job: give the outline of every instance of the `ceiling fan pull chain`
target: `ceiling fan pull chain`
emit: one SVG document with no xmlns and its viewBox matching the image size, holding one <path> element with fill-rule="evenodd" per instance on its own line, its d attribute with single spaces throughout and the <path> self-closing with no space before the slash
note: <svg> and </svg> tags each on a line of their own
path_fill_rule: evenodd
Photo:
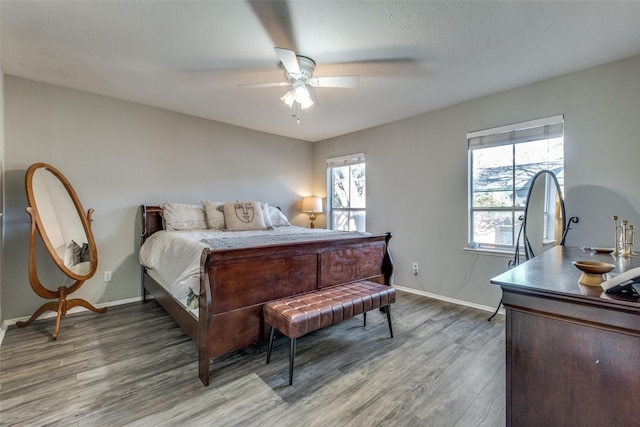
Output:
<svg viewBox="0 0 640 427">
<path fill-rule="evenodd" d="M 300 104 L 297 102 L 295 100 L 292 104 L 293 113 L 292 116 L 297 119 L 297 122 L 299 125 L 300 121 L 300 117 L 299 119 L 300 111 Z"/>
</svg>

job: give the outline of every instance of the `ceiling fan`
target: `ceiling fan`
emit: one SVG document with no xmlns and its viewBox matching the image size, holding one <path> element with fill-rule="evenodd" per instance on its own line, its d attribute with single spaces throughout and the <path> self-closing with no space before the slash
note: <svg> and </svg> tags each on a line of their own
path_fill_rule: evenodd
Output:
<svg viewBox="0 0 640 427">
<path fill-rule="evenodd" d="M 280 59 L 286 81 L 280 82 L 251 84 L 241 85 L 241 87 L 250 88 L 258 88 L 291 86 L 291 88 L 281 99 L 286 105 L 293 109 L 293 116 L 299 121 L 300 110 L 305 109 L 313 105 L 312 96 L 307 86 L 322 88 L 324 87 L 343 88 L 357 88 L 359 85 L 359 75 L 313 77 L 313 72 L 315 68 L 316 64 L 314 60 L 308 57 L 296 54 L 293 50 L 275 47 L 275 50 Z"/>
</svg>

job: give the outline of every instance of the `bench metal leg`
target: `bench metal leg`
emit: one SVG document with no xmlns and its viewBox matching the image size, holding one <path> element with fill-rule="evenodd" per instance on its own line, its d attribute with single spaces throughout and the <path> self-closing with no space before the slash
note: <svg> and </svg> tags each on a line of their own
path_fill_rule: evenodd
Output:
<svg viewBox="0 0 640 427">
<path fill-rule="evenodd" d="M 289 367 L 289 385 L 292 386 L 293 374 L 293 370 L 295 358 L 296 344 L 296 338 L 291 338 L 290 341 Z M 268 346 L 266 363 L 269 364 L 272 351 L 273 344 L 275 333 L 275 329 L 272 325 L 270 332 L 270 336 Z"/>
<path fill-rule="evenodd" d="M 391 338 L 393 338 L 392 323 L 391 324 L 390 309 L 390 305 L 386 305 L 388 306 L 381 307 L 381 310 L 385 312 L 386 314 L 390 332 Z M 367 312 L 364 312 L 363 315 L 364 322 L 364 326 L 366 326 Z"/>
<path fill-rule="evenodd" d="M 292 338 L 290 341 L 289 372 L 289 386 L 293 385 L 292 384 L 293 376 L 293 371 L 295 355 L 296 347 L 296 339 Z"/>
<path fill-rule="evenodd" d="M 272 325 L 270 332 L 270 339 L 269 339 L 267 355 L 266 363 L 269 364 L 271 355 L 274 337 L 275 331 L 275 329 Z"/>
</svg>

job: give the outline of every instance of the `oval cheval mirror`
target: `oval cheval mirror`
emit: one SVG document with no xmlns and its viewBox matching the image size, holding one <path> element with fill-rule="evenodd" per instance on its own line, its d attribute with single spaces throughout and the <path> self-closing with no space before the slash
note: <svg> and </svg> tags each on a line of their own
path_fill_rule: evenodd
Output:
<svg viewBox="0 0 640 427">
<path fill-rule="evenodd" d="M 62 173 L 50 165 L 43 163 L 36 163 L 28 168 L 25 180 L 28 205 L 26 209 L 31 218 L 29 250 L 29 281 L 34 292 L 42 298 L 58 300 L 45 303 L 26 321 L 15 323 L 19 328 L 30 324 L 46 311 L 56 311 L 57 315 L 53 338 L 57 339 L 61 318 L 73 307 L 80 306 L 99 313 L 105 313 L 107 308 L 98 309 L 83 299 L 67 299 L 68 295 L 79 289 L 83 283 L 94 275 L 97 268 L 98 255 L 90 224 L 93 209 L 89 209 L 86 214 L 72 186 Z M 62 285 L 55 290 L 50 290 L 41 283 L 36 272 L 36 229 L 55 264 L 73 283 L 68 286 Z"/>
<path fill-rule="evenodd" d="M 526 202 L 522 228 L 522 237 L 526 261 L 557 245 L 564 245 L 567 227 L 564 201 L 559 183 L 555 174 L 547 170 L 542 170 L 535 175 L 531 181 Z"/>
</svg>

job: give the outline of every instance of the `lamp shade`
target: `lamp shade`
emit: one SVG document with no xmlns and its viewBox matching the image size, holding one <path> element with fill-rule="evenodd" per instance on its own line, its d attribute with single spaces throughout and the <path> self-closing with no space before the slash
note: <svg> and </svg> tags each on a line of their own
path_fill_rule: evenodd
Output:
<svg viewBox="0 0 640 427">
<path fill-rule="evenodd" d="M 302 203 L 302 212 L 313 212 L 315 213 L 322 212 L 322 199 L 319 197 L 304 197 Z"/>
<path fill-rule="evenodd" d="M 307 89 L 303 87 L 304 91 L 301 96 L 290 90 L 284 95 L 280 98 L 288 107 L 293 108 L 294 104 L 295 103 L 299 104 L 300 109 L 306 109 L 312 106 L 314 103 L 309 94 Z M 304 92 L 306 92 L 306 96 L 304 96 Z"/>
</svg>

